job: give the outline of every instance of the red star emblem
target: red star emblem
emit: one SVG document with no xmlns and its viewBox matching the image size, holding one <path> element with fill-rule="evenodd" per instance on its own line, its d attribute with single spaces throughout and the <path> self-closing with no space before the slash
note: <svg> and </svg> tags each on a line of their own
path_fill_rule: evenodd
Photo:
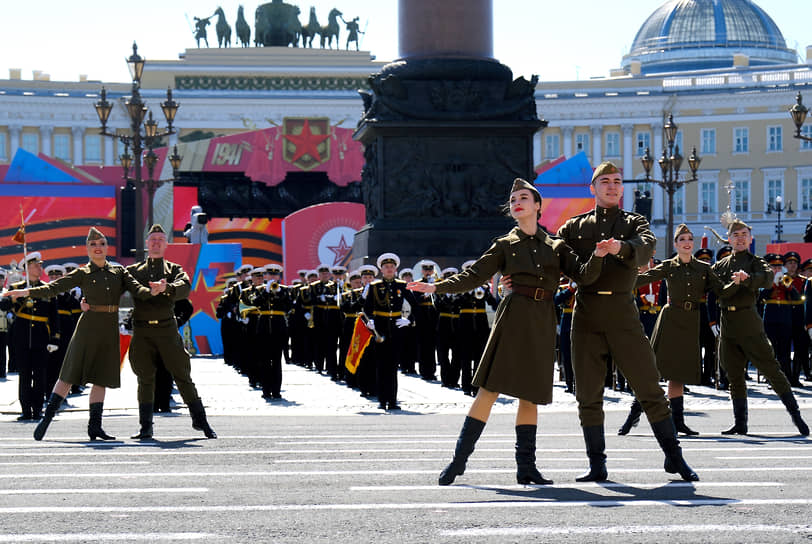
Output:
<svg viewBox="0 0 812 544">
<path fill-rule="evenodd" d="M 216 307 L 223 292 L 223 285 L 217 286 L 210 288 L 207 285 L 202 272 L 197 275 L 197 280 L 188 298 L 192 303 L 196 313 L 202 311 L 216 321 Z"/>
<path fill-rule="evenodd" d="M 284 137 L 289 141 L 294 144 L 296 149 L 289 162 L 295 162 L 306 154 L 321 163 L 321 156 L 317 146 L 329 138 L 330 134 L 314 134 L 310 127 L 309 119 L 305 119 L 300 134 L 285 134 Z"/>
<path fill-rule="evenodd" d="M 335 256 L 332 265 L 340 265 L 344 263 L 347 256 L 351 253 L 352 245 L 348 245 L 343 235 L 342 234 L 340 240 L 337 246 L 327 246 L 327 250 L 328 249 L 333 252 Z"/>
</svg>

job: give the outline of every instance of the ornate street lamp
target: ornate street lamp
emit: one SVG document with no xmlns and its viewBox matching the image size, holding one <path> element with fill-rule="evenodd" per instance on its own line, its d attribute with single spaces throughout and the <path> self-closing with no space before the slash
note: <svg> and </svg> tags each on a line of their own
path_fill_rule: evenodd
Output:
<svg viewBox="0 0 812 544">
<path fill-rule="evenodd" d="M 776 239 L 772 242 L 777 243 L 783 243 L 782 237 L 783 231 L 783 227 L 781 223 L 781 215 L 783 211 L 787 216 L 795 214 L 790 200 L 787 206 L 783 206 L 783 198 L 779 195 L 775 197 L 775 204 L 769 201 L 765 213 L 769 216 L 773 211 L 777 212 L 777 222 L 775 227 Z"/>
<path fill-rule="evenodd" d="M 802 128 L 806 119 L 808 112 L 808 108 L 803 105 L 802 100 L 802 96 L 799 91 L 796 96 L 796 104 L 794 105 L 788 110 L 795 125 L 796 129 L 792 137 L 805 141 L 812 141 L 812 137 L 803 135 L 801 133 Z"/>
<path fill-rule="evenodd" d="M 673 222 L 674 208 L 673 198 L 676 191 L 684 185 L 698 180 L 696 175 L 701 161 L 694 146 L 688 160 L 688 164 L 691 174 L 690 179 L 680 178 L 680 171 L 683 161 L 683 157 L 680 153 L 679 146 L 675 142 L 678 127 L 673 119 L 673 115 L 669 114 L 668 120 L 663 128 L 667 145 L 658 161 L 662 175 L 662 180 L 657 180 L 652 178 L 650 173 L 654 160 L 650 153 L 649 147 L 645 149 L 644 156 L 640 159 L 646 175 L 645 181 L 657 184 L 665 190 L 668 196 L 668 216 L 666 236 L 670 238 L 673 234 L 674 228 Z"/>
<path fill-rule="evenodd" d="M 133 42 L 133 53 L 127 60 L 132 79 L 132 87 L 131 96 L 124 101 L 130 121 L 128 134 L 120 134 L 108 131 L 107 123 L 114 105 L 107 100 L 107 90 L 102 88 L 99 101 L 94 104 L 101 126 L 100 134 L 117 139 L 124 145 L 124 152 L 119 157 L 123 172 L 123 178 L 126 182 L 126 189 L 135 191 L 136 199 L 136 256 L 140 257 L 144 250 L 143 199 L 140 188 L 147 187 L 148 221 L 151 226 L 154 221 L 153 199 L 157 188 L 163 184 L 163 180 L 154 180 L 154 169 L 158 159 L 153 149 L 162 137 L 177 133 L 173 124 L 179 105 L 173 98 L 171 89 L 167 89 L 167 99 L 160 105 L 168 126 L 162 132 L 140 95 L 141 82 L 145 61 L 137 52 L 137 45 Z M 174 145 L 173 154 L 168 158 L 173 169 L 173 179 L 182 159 Z M 147 179 L 143 178 L 142 165 L 147 167 Z M 131 168 L 133 175 L 129 176 Z"/>
</svg>

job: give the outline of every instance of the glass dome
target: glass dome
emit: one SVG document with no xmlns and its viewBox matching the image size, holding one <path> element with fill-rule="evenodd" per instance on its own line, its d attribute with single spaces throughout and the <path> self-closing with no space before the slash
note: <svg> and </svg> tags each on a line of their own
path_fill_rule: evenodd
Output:
<svg viewBox="0 0 812 544">
<path fill-rule="evenodd" d="M 749 0 L 669 0 L 652 13 L 637 32 L 630 53 L 623 58 L 623 68 L 628 71 L 632 61 L 640 61 L 642 74 L 732 67 L 734 54 L 748 55 L 750 65 L 790 64 L 796 62 L 796 51 L 787 48 L 783 35 L 772 19 L 760 8 Z"/>
</svg>

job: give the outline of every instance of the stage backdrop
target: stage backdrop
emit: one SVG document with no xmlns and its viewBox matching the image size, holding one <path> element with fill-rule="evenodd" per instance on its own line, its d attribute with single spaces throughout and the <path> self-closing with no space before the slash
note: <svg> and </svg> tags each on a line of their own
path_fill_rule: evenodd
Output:
<svg viewBox="0 0 812 544">
<path fill-rule="evenodd" d="M 581 152 L 566 160 L 562 157 L 554 161 L 545 164 L 537 170 L 538 176 L 534 182 L 542 197 L 542 216 L 539 222 L 550 232 L 554 234 L 568 219 L 576 215 L 587 212 L 594 208 L 594 198 L 589 191 L 589 187 L 593 170 L 585 154 Z"/>
</svg>

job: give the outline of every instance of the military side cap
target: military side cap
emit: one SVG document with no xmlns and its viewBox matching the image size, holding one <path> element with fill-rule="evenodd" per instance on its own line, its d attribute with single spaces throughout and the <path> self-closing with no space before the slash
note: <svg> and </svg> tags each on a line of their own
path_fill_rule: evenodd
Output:
<svg viewBox="0 0 812 544">
<path fill-rule="evenodd" d="M 674 242 L 678 241 L 679 236 L 683 234 L 689 234 L 693 235 L 692 231 L 691 231 L 687 225 L 683 223 L 683 224 L 678 225 L 675 230 L 674 237 Z"/>
<path fill-rule="evenodd" d="M 409 275 L 414 276 L 413 270 L 410 268 L 403 268 L 399 273 L 399 277 L 402 279 L 405 275 Z"/>
<path fill-rule="evenodd" d="M 26 257 L 25 258 L 25 262 L 30 263 L 40 263 L 42 262 L 41 253 L 37 251 L 33 251 L 35 252 L 28 253 Z"/>
<path fill-rule="evenodd" d="M 774 253 L 768 253 L 764 255 L 764 259 L 768 264 L 773 265 L 780 266 L 784 264 L 784 260 L 782 256 L 778 254 Z"/>
<path fill-rule="evenodd" d="M 376 276 L 378 272 L 378 268 L 373 265 L 369 264 L 364 264 L 366 265 L 361 265 L 358 269 L 361 275 L 367 275 Z"/>
<path fill-rule="evenodd" d="M 44 268 L 44 273 L 45 271 L 46 275 L 51 275 L 53 271 L 54 272 L 59 272 L 60 274 L 65 275 L 66 273 L 65 267 L 61 265 L 57 264 L 53 264 Z"/>
<path fill-rule="evenodd" d="M 267 264 L 264 268 L 267 273 L 276 274 L 281 274 L 283 270 L 283 268 L 280 264 L 270 263 L 272 264 Z"/>
<path fill-rule="evenodd" d="M 383 264 L 389 263 L 394 264 L 396 268 L 400 265 L 400 261 L 399 257 L 395 254 L 390 252 L 386 252 L 379 256 L 377 260 L 377 264 L 378 268 L 381 268 Z"/>
<path fill-rule="evenodd" d="M 718 261 L 724 258 L 732 253 L 732 247 L 728 245 L 725 245 L 718 249 L 716 255 L 716 260 Z"/>
<path fill-rule="evenodd" d="M 331 269 L 331 273 L 334 274 L 345 274 L 347 271 L 346 267 L 342 266 L 333 266 Z"/>
<path fill-rule="evenodd" d="M 105 235 L 99 230 L 95 227 L 91 227 L 88 232 L 87 238 L 87 242 L 103 239 L 106 239 Z"/>
<path fill-rule="evenodd" d="M 351 271 L 348 274 L 348 278 L 349 280 L 356 279 L 360 279 L 361 275 L 359 270 L 356 269 Z"/>
<path fill-rule="evenodd" d="M 783 256 L 785 263 L 789 262 L 789 261 L 793 260 L 797 263 L 800 263 L 800 256 L 797 252 L 793 251 L 786 252 Z"/>
<path fill-rule="evenodd" d="M 155 224 L 153 225 L 152 225 L 148 232 L 148 236 L 149 235 L 156 233 L 161 233 L 165 234 L 166 233 L 162 226 L 159 224 Z"/>
<path fill-rule="evenodd" d="M 619 174 L 620 170 L 615 164 L 610 161 L 604 161 L 597 166 L 593 172 L 591 180 L 592 183 L 601 176 L 611 174 Z"/>
<path fill-rule="evenodd" d="M 440 272 L 443 276 L 456 274 L 460 271 L 455 267 L 447 267 Z"/>
<path fill-rule="evenodd" d="M 316 268 L 317 272 L 327 271 L 328 273 L 330 270 L 330 266 L 326 264 L 322 263 Z"/>
<path fill-rule="evenodd" d="M 743 221 L 739 219 L 735 219 L 729 224 L 728 229 L 728 234 L 739 230 L 746 229 L 749 231 L 752 231 L 752 228 Z"/>
<path fill-rule="evenodd" d="M 709 261 L 713 259 L 713 251 L 707 248 L 701 248 L 694 253 L 695 257 L 700 260 L 707 260 Z"/>
<path fill-rule="evenodd" d="M 800 266 L 801 271 L 805 271 L 808 269 L 812 269 L 812 258 L 808 259 L 806 259 Z"/>
<path fill-rule="evenodd" d="M 541 196 L 539 192 L 535 186 L 527 181 L 521 178 L 515 178 L 512 185 L 510 193 L 512 194 L 517 191 L 526 189 L 534 193 L 538 200 L 541 200 Z"/>
</svg>

